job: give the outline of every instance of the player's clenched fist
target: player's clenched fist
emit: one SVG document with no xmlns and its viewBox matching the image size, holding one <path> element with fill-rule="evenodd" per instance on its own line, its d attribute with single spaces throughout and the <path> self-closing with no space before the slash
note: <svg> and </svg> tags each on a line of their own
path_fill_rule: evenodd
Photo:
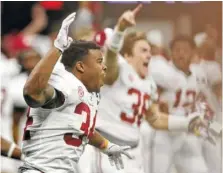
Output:
<svg viewBox="0 0 223 173">
<path fill-rule="evenodd" d="M 69 27 L 74 20 L 76 15 L 76 12 L 75 12 L 73 13 L 72 13 L 67 17 L 63 20 L 62 25 L 57 36 L 57 37 L 54 42 L 54 46 L 60 50 L 62 52 L 69 47 L 70 43 L 74 40 L 72 38 L 68 36 L 69 28 Z"/>
<path fill-rule="evenodd" d="M 117 26 L 119 31 L 123 31 L 129 27 L 136 25 L 136 21 L 135 20 L 136 16 L 141 9 L 142 8 L 142 4 L 140 4 L 133 10 L 129 10 L 124 12 L 118 20 Z"/>
</svg>

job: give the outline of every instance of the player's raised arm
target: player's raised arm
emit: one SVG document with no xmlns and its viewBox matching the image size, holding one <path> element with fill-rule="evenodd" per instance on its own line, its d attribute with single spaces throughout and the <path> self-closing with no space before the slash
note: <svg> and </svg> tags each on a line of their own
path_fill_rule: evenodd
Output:
<svg viewBox="0 0 223 173">
<path fill-rule="evenodd" d="M 118 20 L 118 21 L 115 27 L 113 35 L 109 42 L 107 46 L 107 49 L 105 57 L 105 63 L 107 67 L 107 71 L 105 81 L 106 84 L 111 85 L 112 85 L 117 78 L 119 73 L 118 62 L 117 56 L 119 51 L 121 50 L 124 38 L 124 31 L 128 28 L 136 25 L 136 24 L 135 20 L 136 16 L 142 7 L 142 4 L 140 4 L 133 10 L 129 10 L 124 12 Z"/>
<path fill-rule="evenodd" d="M 55 41 L 54 42 L 54 46 L 44 58 L 38 63 L 29 76 L 24 87 L 24 97 L 27 103 L 30 107 L 40 107 L 42 106 L 54 97 L 55 93 L 55 91 L 53 87 L 48 84 L 49 79 L 54 67 L 58 60 L 61 54 L 65 49 L 69 47 L 70 43 L 73 41 L 72 38 L 68 37 L 68 31 L 70 24 L 74 21 L 76 13 L 72 13 L 63 21 L 62 25 Z"/>
</svg>

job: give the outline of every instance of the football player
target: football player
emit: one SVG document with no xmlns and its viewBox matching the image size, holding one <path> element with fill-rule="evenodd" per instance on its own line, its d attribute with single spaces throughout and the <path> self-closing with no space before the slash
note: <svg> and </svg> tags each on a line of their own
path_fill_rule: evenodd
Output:
<svg viewBox="0 0 223 173">
<path fill-rule="evenodd" d="M 107 45 L 107 49 L 105 63 L 107 66 L 107 73 L 105 80 L 106 85 L 101 89 L 101 99 L 98 112 L 98 119 L 96 127 L 100 132 L 109 139 L 120 145 L 130 145 L 133 149 L 129 151 L 136 158 L 131 160 L 125 157 L 123 159 L 126 166 L 124 172 L 132 173 L 139 172 L 143 172 L 143 168 L 141 163 L 141 154 L 137 146 L 139 141 L 139 127 L 143 118 L 155 129 L 175 131 L 188 131 L 192 132 L 196 129 L 200 129 L 201 122 L 197 113 L 187 117 L 171 116 L 159 110 L 157 88 L 155 83 L 152 78 L 148 76 L 148 65 L 151 57 L 150 46 L 147 41 L 145 34 L 136 32 L 125 34 L 126 29 L 136 24 L 135 18 L 142 7 L 141 3 L 133 10 L 128 10 L 120 17 L 116 26 L 112 37 Z M 98 156 L 99 164 L 99 169 L 103 172 L 109 172 L 113 173 L 117 170 L 113 169 L 106 160 L 104 156 L 99 153 Z M 117 57 L 120 51 L 121 56 Z"/>
<path fill-rule="evenodd" d="M 103 62 L 103 58 L 99 47 L 94 42 L 82 41 L 73 41 L 68 35 L 69 26 L 74 21 L 76 13 L 71 13 L 63 22 L 61 28 L 55 41 L 54 46 L 47 56 L 42 59 L 35 67 L 31 73 L 24 87 L 24 97 L 27 104 L 31 107 L 28 112 L 26 126 L 24 130 L 23 145 L 22 150 L 24 154 L 24 163 L 19 172 L 31 173 L 29 172 L 73 172 L 77 172 L 76 167 L 78 161 L 83 152 L 85 147 L 88 143 L 100 149 L 103 153 L 107 154 L 111 164 L 115 164 L 119 167 L 123 167 L 121 155 L 123 154 L 131 158 L 131 157 L 126 151 L 130 146 L 119 146 L 110 142 L 93 129 L 96 121 L 97 103 L 94 99 L 92 92 L 99 92 L 104 80 L 106 68 Z M 61 55 L 61 63 L 57 61 Z"/>
</svg>

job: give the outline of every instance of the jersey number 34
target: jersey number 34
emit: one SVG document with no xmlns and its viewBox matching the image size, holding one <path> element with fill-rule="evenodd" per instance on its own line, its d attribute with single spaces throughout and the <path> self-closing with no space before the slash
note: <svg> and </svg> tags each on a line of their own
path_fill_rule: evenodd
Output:
<svg viewBox="0 0 223 173">
<path fill-rule="evenodd" d="M 90 128 L 90 109 L 88 105 L 82 102 L 83 103 L 78 104 L 75 109 L 74 112 L 76 114 L 80 116 L 84 116 L 85 113 L 86 115 L 86 121 L 81 124 L 80 130 L 84 132 L 85 133 L 77 138 L 75 136 L 74 138 L 72 133 L 65 133 L 63 138 L 66 144 L 69 145 L 77 147 L 81 145 L 82 143 L 82 137 L 84 136 L 89 137 L 93 135 L 96 119 L 96 115 L 94 116 L 92 125 Z M 33 119 L 30 115 L 29 117 L 30 109 L 29 109 L 27 113 L 27 118 L 26 125 L 24 129 L 24 133 L 23 140 L 29 140 L 31 139 L 30 130 L 26 129 L 33 124 Z"/>
</svg>

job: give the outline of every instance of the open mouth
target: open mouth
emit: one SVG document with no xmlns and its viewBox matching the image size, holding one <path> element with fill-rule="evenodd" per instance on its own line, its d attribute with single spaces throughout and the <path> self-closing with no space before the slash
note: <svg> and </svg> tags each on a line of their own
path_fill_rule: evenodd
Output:
<svg viewBox="0 0 223 173">
<path fill-rule="evenodd" d="M 144 62 L 143 65 L 144 67 L 148 67 L 149 63 L 148 62 Z"/>
</svg>

